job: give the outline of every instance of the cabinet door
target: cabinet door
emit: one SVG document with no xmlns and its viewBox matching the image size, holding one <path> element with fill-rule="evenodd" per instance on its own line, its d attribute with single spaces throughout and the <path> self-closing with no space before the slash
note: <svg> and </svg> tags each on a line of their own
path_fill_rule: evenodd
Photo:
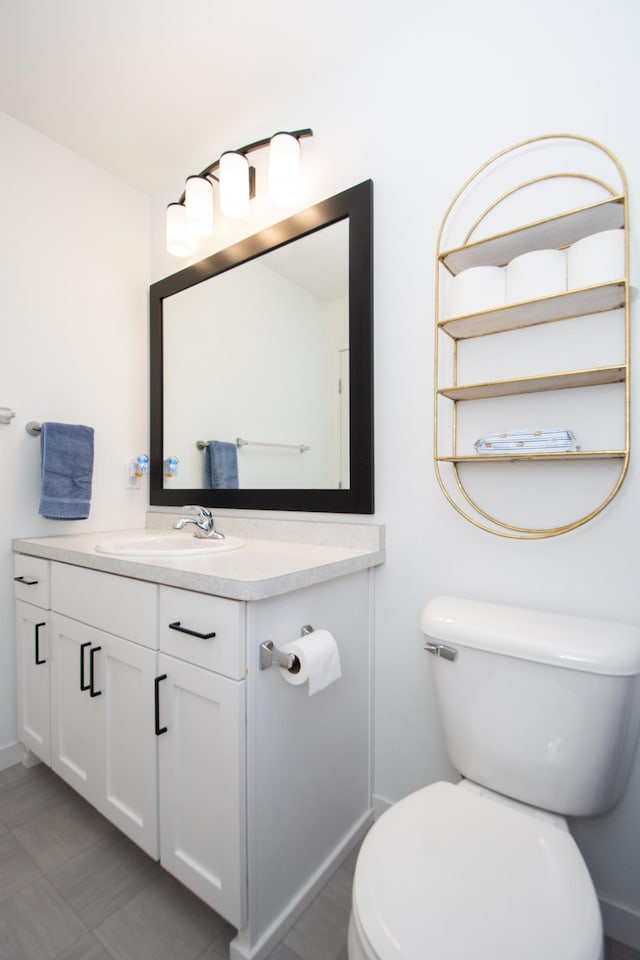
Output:
<svg viewBox="0 0 640 960">
<path fill-rule="evenodd" d="M 53 769 L 122 831 L 152 856 L 158 856 L 157 794 L 157 750 L 154 733 L 154 702 L 155 652 L 59 614 L 52 614 L 52 723 Z"/>
<path fill-rule="evenodd" d="M 46 764 L 51 764 L 50 720 L 50 691 L 49 612 L 18 599 L 16 606 L 17 672 L 18 739 Z"/>
<path fill-rule="evenodd" d="M 51 619 L 51 645 L 52 659 L 51 692 L 52 768 L 59 775 L 91 803 L 97 806 L 99 800 L 101 759 L 99 755 L 100 697 L 95 681 L 95 657 L 102 645 L 102 633 L 88 626 L 53 612 Z M 91 681 L 92 675 L 94 679 L 93 690 Z"/>
<path fill-rule="evenodd" d="M 95 656 L 95 684 L 102 694 L 99 699 L 101 712 L 100 741 L 97 749 L 102 761 L 100 800 L 98 806 L 102 813 L 152 857 L 158 858 L 157 774 L 157 748 L 154 730 L 154 680 L 156 673 L 156 655 L 154 651 L 103 632 L 100 640 L 102 648 Z"/>
<path fill-rule="evenodd" d="M 159 736 L 160 823 L 160 857 L 162 866 L 237 928 L 246 924 L 245 755 L 245 681 L 235 681 L 160 653 L 159 667 L 159 730 L 167 730 Z"/>
</svg>

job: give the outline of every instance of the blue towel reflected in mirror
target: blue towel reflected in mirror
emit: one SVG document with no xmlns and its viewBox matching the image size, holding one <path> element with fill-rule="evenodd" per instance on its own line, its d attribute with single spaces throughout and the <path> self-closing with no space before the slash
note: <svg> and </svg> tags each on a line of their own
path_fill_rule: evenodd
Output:
<svg viewBox="0 0 640 960">
<path fill-rule="evenodd" d="M 209 440 L 204 452 L 204 479 L 205 487 L 211 489 L 238 489 L 239 485 L 238 474 L 237 448 L 235 443 L 213 440 Z"/>
</svg>

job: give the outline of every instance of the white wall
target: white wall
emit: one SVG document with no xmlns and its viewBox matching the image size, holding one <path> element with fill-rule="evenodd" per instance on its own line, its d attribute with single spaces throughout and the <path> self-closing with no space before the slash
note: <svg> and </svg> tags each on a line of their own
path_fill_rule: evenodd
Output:
<svg viewBox="0 0 640 960">
<path fill-rule="evenodd" d="M 272 115 L 252 116 L 250 102 L 236 129 L 220 131 L 220 147 L 249 141 L 281 128 L 311 125 L 315 137 L 302 145 L 309 185 L 305 201 L 314 202 L 371 176 L 375 195 L 376 519 L 387 524 L 388 561 L 378 576 L 376 638 L 376 794 L 392 802 L 423 783 L 452 775 L 444 755 L 418 623 L 421 607 L 434 594 L 446 592 L 561 611 L 640 622 L 638 511 L 640 480 L 634 460 L 622 490 L 610 507 L 587 526 L 559 538 L 534 542 L 508 541 L 482 532 L 460 518 L 443 499 L 434 477 L 432 435 L 434 253 L 438 228 L 448 202 L 465 179 L 490 156 L 520 140 L 546 133 L 579 133 L 601 141 L 618 156 L 629 177 L 634 238 L 640 221 L 640 136 L 635 120 L 640 91 L 637 44 L 640 33 L 640 5 L 632 1 L 527 0 L 518 4 L 505 0 L 461 0 L 454 4 L 445 1 L 426 4 L 407 29 L 395 34 L 391 20 L 387 45 L 374 52 L 354 52 L 353 59 L 309 89 L 298 76 L 289 102 L 274 103 Z M 601 895 L 627 909 L 606 915 L 611 930 L 640 945 L 640 764 L 638 760 L 626 800 L 610 815 L 575 829 Z M 180 193 L 181 185 L 173 183 L 153 207 L 152 268 L 154 279 L 176 270 L 175 261 L 162 253 L 163 205 Z M 256 201 L 250 224 L 227 226 L 220 246 L 283 216 L 277 209 Z M 633 442 L 638 446 L 638 391 L 633 393 Z M 636 240 L 632 243 L 632 275 L 638 283 Z M 216 157 L 193 157 L 195 167 Z"/>
<path fill-rule="evenodd" d="M 148 348 L 147 317 L 149 200 L 5 114 L 0 114 L 0 180 L 3 185 L 3 225 L 0 231 L 0 406 L 10 406 L 17 414 L 10 426 L 0 425 L 0 543 L 0 606 L 3 612 L 0 628 L 0 767 L 16 757 L 15 682 L 11 538 L 143 525 L 147 488 L 125 489 L 127 461 L 147 449 Z M 29 420 L 55 420 L 92 425 L 95 430 L 95 461 L 91 513 L 85 521 L 49 521 L 38 516 L 40 485 L 40 442 L 24 431 Z"/>
</svg>

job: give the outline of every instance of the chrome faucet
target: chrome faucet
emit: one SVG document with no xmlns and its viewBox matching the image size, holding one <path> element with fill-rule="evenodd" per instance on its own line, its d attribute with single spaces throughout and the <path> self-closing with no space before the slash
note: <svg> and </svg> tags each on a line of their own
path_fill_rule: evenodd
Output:
<svg viewBox="0 0 640 960">
<path fill-rule="evenodd" d="M 183 529 L 187 524 L 192 524 L 197 528 L 194 532 L 194 537 L 213 539 L 225 539 L 225 535 L 215 530 L 215 519 L 208 509 L 202 506 L 193 505 L 186 509 L 198 510 L 199 514 L 197 519 L 189 517 L 185 517 L 178 520 L 172 525 L 174 529 Z"/>
</svg>

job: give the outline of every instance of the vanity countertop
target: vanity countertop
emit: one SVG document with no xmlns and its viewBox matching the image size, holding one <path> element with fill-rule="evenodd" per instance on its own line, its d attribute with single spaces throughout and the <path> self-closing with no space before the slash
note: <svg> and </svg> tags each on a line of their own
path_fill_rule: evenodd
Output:
<svg viewBox="0 0 640 960">
<path fill-rule="evenodd" d="M 324 524 L 310 524 L 311 539 L 321 542 L 304 542 L 298 538 L 291 540 L 258 538 L 254 522 L 252 537 L 243 536 L 241 529 L 234 529 L 232 534 L 241 536 L 243 544 L 237 549 L 216 555 L 173 557 L 123 557 L 96 552 L 96 545 L 109 538 L 153 535 L 158 533 L 158 529 L 114 530 L 13 540 L 13 552 L 85 567 L 104 572 L 239 600 L 258 600 L 289 592 L 375 566 L 384 563 L 383 528 L 371 525 L 361 544 L 355 543 L 357 537 L 346 537 L 348 545 L 323 542 L 332 538 L 326 534 L 319 536 L 312 528 L 333 526 Z M 334 526 L 349 528 L 348 523 Z"/>
</svg>

